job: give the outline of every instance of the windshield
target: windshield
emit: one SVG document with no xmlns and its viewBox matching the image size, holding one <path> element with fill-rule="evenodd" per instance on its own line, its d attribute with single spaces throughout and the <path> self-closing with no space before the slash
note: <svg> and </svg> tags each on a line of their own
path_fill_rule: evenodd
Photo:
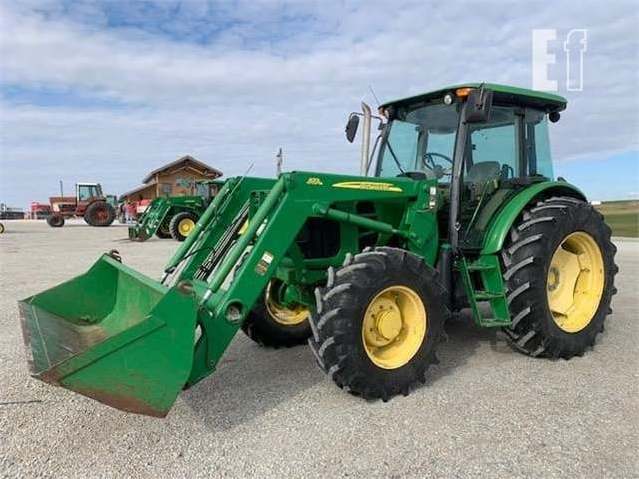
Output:
<svg viewBox="0 0 639 479">
<path fill-rule="evenodd" d="M 408 111 L 399 111 L 396 118 L 387 125 L 388 130 L 379 153 L 377 169 L 377 175 L 381 177 L 391 177 L 410 172 L 422 172 L 430 179 L 436 179 L 441 182 L 450 182 L 456 133 L 458 124 L 458 117 L 457 106 L 439 103 L 427 105 Z"/>
</svg>

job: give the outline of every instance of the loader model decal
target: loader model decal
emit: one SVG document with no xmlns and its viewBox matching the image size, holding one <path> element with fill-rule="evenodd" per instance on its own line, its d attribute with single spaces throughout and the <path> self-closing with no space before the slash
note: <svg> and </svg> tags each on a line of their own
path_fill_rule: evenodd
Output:
<svg viewBox="0 0 639 479">
<path fill-rule="evenodd" d="M 370 182 L 364 181 L 350 181 L 346 182 L 341 182 L 331 185 L 336 188 L 356 189 L 361 190 L 386 191 L 391 192 L 402 192 L 403 190 L 395 185 L 391 183 Z"/>
<path fill-rule="evenodd" d="M 309 177 L 306 182 L 307 185 L 318 186 L 323 186 L 323 183 L 320 178 L 314 177 Z"/>
</svg>

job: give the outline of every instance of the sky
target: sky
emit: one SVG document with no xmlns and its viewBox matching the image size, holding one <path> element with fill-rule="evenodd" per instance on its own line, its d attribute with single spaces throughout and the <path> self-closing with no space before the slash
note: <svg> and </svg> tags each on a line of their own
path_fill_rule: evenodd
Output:
<svg viewBox="0 0 639 479">
<path fill-rule="evenodd" d="M 382 102 L 455 83 L 482 81 L 532 87 L 532 30 L 556 29 L 556 39 L 547 43 L 547 51 L 555 54 L 555 64 L 548 67 L 547 78 L 557 80 L 558 93 L 568 98 L 568 108 L 550 131 L 557 174 L 580 186 L 592 200 L 639 198 L 639 16 L 635 2 L 532 2 L 524 3 L 431 1 L 303 1 L 237 0 L 220 2 L 170 1 L 0 0 L 0 201 L 19 208 L 57 193 L 61 179 L 69 193 L 76 181 L 100 181 L 107 193 L 120 194 L 138 185 L 147 172 L 188 153 L 232 176 L 244 173 L 252 163 L 251 175 L 274 176 L 276 150 L 284 149 L 284 169 L 357 173 L 359 145 L 346 143 L 343 128 L 349 112 L 359 110 L 361 100 L 377 105 L 370 87 Z M 566 91 L 566 63 L 563 43 L 572 29 L 587 29 L 587 47 L 583 54 L 583 91 Z"/>
</svg>

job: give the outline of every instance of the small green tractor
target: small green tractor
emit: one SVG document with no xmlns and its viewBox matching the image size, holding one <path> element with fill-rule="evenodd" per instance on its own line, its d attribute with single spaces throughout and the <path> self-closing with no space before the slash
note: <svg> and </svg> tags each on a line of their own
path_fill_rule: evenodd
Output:
<svg viewBox="0 0 639 479">
<path fill-rule="evenodd" d="M 198 219 L 206 209 L 223 183 L 219 180 L 207 180 L 196 182 L 197 195 L 192 196 L 160 197 L 154 199 L 148 206 L 138 221 L 136 225 L 129 227 L 129 238 L 134 241 L 145 241 L 154 235 L 161 239 L 172 238 L 178 241 L 184 241 L 193 229 Z"/>
<path fill-rule="evenodd" d="M 282 174 L 276 179 L 239 177 L 229 178 L 165 267 L 161 280 L 154 280 L 125 266 L 117 253 L 104 254 L 85 274 L 18 302 L 32 376 L 127 411 L 161 417 L 167 414 L 180 391 L 211 375 L 238 329 L 262 346 L 279 347 L 308 343 L 320 367 L 337 386 L 366 399 L 386 399 L 408 392 L 427 378 L 448 317 L 466 307 L 479 327 L 500 328 L 516 350 L 533 357 L 570 359 L 592 347 L 610 311 L 616 268 L 610 230 L 576 187 L 553 175 L 547 124 L 558 121 L 567 100 L 557 95 L 493 84 L 464 84 L 385 103 L 374 116 L 368 106 L 350 116 L 345 133 L 352 142 L 362 117 L 360 174 L 356 176 L 297 171 Z M 380 122 L 379 136 L 371 148 L 371 125 Z"/>
</svg>

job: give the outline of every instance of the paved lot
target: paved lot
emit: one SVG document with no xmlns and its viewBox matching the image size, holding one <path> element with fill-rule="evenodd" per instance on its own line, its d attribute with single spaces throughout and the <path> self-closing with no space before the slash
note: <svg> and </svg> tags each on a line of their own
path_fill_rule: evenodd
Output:
<svg viewBox="0 0 639 479">
<path fill-rule="evenodd" d="M 307 347 L 275 351 L 259 348 L 239 333 L 215 374 L 181 395 L 167 419 L 161 420 L 122 413 L 80 396 L 33 380 L 26 372 L 15 301 L 85 271 L 102 251 L 118 248 L 126 263 L 155 278 L 177 243 L 155 239 L 143 244 L 127 242 L 124 227 L 92 228 L 79 223 L 55 230 L 40 222 L 5 222 L 8 231 L 0 238 L 0 476 L 115 476 L 150 477 L 165 476 L 354 477 L 638 477 L 639 415 L 638 375 L 639 313 L 638 302 L 639 242 L 618 241 L 619 293 L 612 304 L 615 311 L 593 352 L 570 361 L 534 360 L 511 351 L 499 334 L 452 322 L 448 327 L 449 340 L 440 349 L 441 365 L 432 371 L 429 383 L 406 397 L 371 404 L 342 392 L 318 370 Z"/>
</svg>

